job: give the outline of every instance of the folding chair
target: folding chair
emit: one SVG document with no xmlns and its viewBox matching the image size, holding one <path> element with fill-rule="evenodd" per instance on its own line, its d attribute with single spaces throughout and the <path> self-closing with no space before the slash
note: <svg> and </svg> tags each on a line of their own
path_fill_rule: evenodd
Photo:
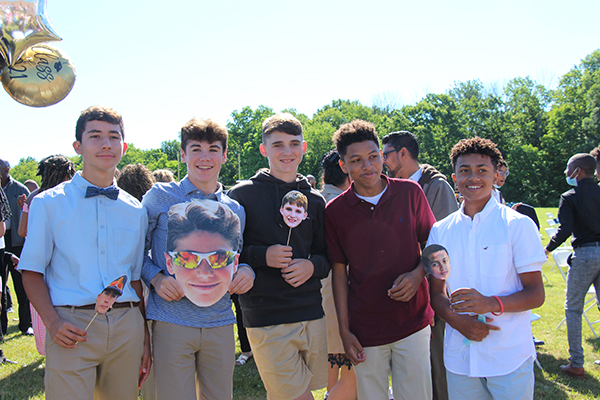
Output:
<svg viewBox="0 0 600 400">
<path fill-rule="evenodd" d="M 549 226 L 553 226 L 557 225 L 557 224 L 556 220 L 552 218 L 553 219 L 547 219 L 546 221 Z"/>
<path fill-rule="evenodd" d="M 587 294 L 592 294 L 592 297 L 586 301 L 585 301 L 584 305 L 583 316 L 591 330 L 596 339 L 600 338 L 596 333 L 593 327 L 594 324 L 600 323 L 600 319 L 599 319 L 591 323 L 586 313 L 593 307 L 598 307 L 599 305 L 595 289 L 593 285 L 588 289 Z M 556 329 L 560 328 L 561 325 L 566 321 L 566 317 L 561 320 Z"/>
<path fill-rule="evenodd" d="M 545 228 L 545 231 L 547 235 L 550 239 L 558 232 L 558 229 L 554 227 L 548 227 L 550 228 Z"/>
<path fill-rule="evenodd" d="M 541 319 L 541 316 L 539 314 L 531 313 L 531 323 L 540 319 Z M 537 352 L 536 350 L 535 363 L 543 372 L 544 370 L 539 361 L 537 356 Z"/>
<path fill-rule="evenodd" d="M 559 248 L 552 252 L 552 254 L 555 264 L 562 276 L 565 282 L 567 282 L 567 278 L 562 268 L 567 268 L 567 272 L 569 267 L 567 262 L 568 256 L 572 253 L 571 250 Z M 553 266 L 552 268 L 549 270 L 552 270 Z"/>
</svg>

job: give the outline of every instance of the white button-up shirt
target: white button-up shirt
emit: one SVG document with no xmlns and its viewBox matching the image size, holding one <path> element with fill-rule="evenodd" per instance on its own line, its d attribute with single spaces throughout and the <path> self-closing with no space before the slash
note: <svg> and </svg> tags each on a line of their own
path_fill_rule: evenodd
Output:
<svg viewBox="0 0 600 400">
<path fill-rule="evenodd" d="M 541 270 L 542 265 L 546 258 L 536 226 L 530 218 L 502 205 L 492 197 L 481 212 L 472 219 L 464 213 L 464 207 L 435 224 L 432 229 L 427 244 L 439 244 L 447 248 L 451 263 L 451 271 L 447 282 L 452 291 L 462 288 L 474 288 L 485 296 L 506 296 L 523 289 L 519 274 Z M 514 371 L 524 362 L 535 354 L 530 322 L 531 311 L 512 313 L 506 312 L 500 316 L 495 316 L 490 313 L 485 315 L 495 320 L 491 324 L 501 327 L 501 331 L 490 331 L 489 335 L 481 342 L 472 342 L 469 346 L 464 343 L 464 336 L 448 324 L 446 325 L 444 359 L 446 368 L 453 373 L 473 377 L 486 377 L 506 375 Z"/>
<path fill-rule="evenodd" d="M 77 173 L 71 181 L 59 185 L 36 196 L 31 204 L 28 225 L 28 234 L 18 269 L 32 271 L 44 274 L 53 306 L 73 305 L 78 306 L 95 304 L 97 295 L 114 280 L 124 274 L 129 278 L 117 302 L 140 301 L 129 283 L 140 279 L 144 252 L 144 240 L 147 227 L 147 215 L 140 202 L 121 189 L 117 200 L 111 200 L 102 195 L 85 199 L 85 192 L 90 183 Z"/>
</svg>

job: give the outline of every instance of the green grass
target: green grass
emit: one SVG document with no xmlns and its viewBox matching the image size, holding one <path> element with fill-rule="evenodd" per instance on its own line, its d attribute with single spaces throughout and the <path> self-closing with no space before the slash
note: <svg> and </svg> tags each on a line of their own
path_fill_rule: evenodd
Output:
<svg viewBox="0 0 600 400">
<path fill-rule="evenodd" d="M 584 379 L 573 379 L 560 372 L 559 366 L 568 363 L 568 349 L 566 328 L 564 324 L 557 330 L 557 326 L 564 317 L 564 305 L 566 284 L 556 268 L 550 269 L 554 263 L 551 259 L 542 267 L 549 280 L 545 282 L 546 296 L 545 305 L 533 311 L 541 316 L 540 320 L 533 322 L 533 332 L 535 337 L 545 341 L 546 345 L 538 347 L 538 358 L 545 371 L 535 367 L 536 382 L 535 389 L 535 399 L 600 399 L 600 366 L 595 365 L 594 361 L 600 358 L 600 339 L 595 339 L 585 320 L 583 322 L 583 345 L 586 358 L 584 367 L 588 376 Z M 16 313 L 11 313 L 9 317 L 9 331 L 4 343 L 0 345 L 8 358 L 17 361 L 16 365 L 6 364 L 0 365 L 0 400 L 44 399 L 43 374 L 45 359 L 37 353 L 33 337 L 22 336 L 17 328 Z M 266 392 L 252 358 L 246 365 L 235 368 L 234 379 L 234 400 L 266 400 Z M 541 208 L 537 210 L 544 244 L 549 242 L 544 230 L 546 226 L 546 212 L 551 212 L 556 216 L 557 208 Z M 587 314 L 592 322 L 600 319 L 600 312 L 594 307 Z M 316 400 L 322 400 L 325 390 L 312 392 Z M 594 326 L 600 335 L 600 323 Z M 236 357 L 240 354 L 239 344 L 236 348 Z"/>
</svg>

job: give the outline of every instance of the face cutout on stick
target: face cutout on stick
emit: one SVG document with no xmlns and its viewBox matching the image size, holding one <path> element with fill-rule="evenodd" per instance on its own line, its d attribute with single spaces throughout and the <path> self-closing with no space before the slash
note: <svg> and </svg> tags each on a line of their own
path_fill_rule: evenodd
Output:
<svg viewBox="0 0 600 400">
<path fill-rule="evenodd" d="M 306 219 L 308 215 L 307 211 L 308 205 L 307 197 L 299 191 L 294 190 L 287 193 L 283 198 L 280 212 L 286 225 L 287 225 L 291 228 L 297 227 L 300 223 Z"/>
<path fill-rule="evenodd" d="M 241 234 L 239 218 L 224 204 L 211 200 L 194 200 L 190 202 L 182 203 L 172 206 L 169 212 L 167 239 L 167 250 L 165 254 L 168 273 L 173 275 L 182 288 L 185 295 L 191 302 L 200 307 L 208 307 L 218 302 L 227 292 L 237 268 L 239 257 L 238 252 L 241 239 Z"/>
<path fill-rule="evenodd" d="M 122 295 L 124 286 L 127 281 L 127 275 L 122 275 L 109 284 L 102 292 L 98 295 L 96 300 L 95 311 L 100 314 L 105 314 L 113 305 L 118 297 Z"/>
<path fill-rule="evenodd" d="M 442 245 L 433 244 L 426 247 L 423 251 L 422 258 L 426 272 L 441 280 L 446 280 L 450 273 L 451 265 L 449 256 L 447 251 Z"/>
</svg>

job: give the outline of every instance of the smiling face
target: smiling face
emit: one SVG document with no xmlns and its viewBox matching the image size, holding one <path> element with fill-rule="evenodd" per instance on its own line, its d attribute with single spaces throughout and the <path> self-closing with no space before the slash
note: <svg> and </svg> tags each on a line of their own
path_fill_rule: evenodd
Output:
<svg viewBox="0 0 600 400">
<path fill-rule="evenodd" d="M 343 171 L 348 174 L 354 182 L 354 189 L 359 195 L 366 196 L 374 196 L 379 194 L 385 187 L 385 183 L 381 178 L 383 163 L 380 151 L 376 143 L 370 140 L 353 143 L 347 147 L 345 155 L 340 164 Z"/>
<path fill-rule="evenodd" d="M 127 144 L 123 142 L 122 136 L 119 125 L 103 121 L 92 120 L 94 121 L 87 121 L 83 132 L 81 141 L 74 141 L 73 146 L 77 154 L 81 155 L 83 159 L 83 170 L 84 177 L 91 175 L 106 174 L 114 174 L 114 170 L 121 159 L 127 148 Z"/>
<path fill-rule="evenodd" d="M 429 267 L 433 276 L 438 279 L 443 280 L 447 279 L 448 275 L 449 275 L 451 266 L 449 257 L 446 251 L 442 250 L 433 253 L 428 257 L 429 263 Z"/>
<path fill-rule="evenodd" d="M 268 158 L 270 170 L 270 174 L 276 178 L 286 182 L 291 182 L 295 181 L 298 167 L 307 148 L 307 144 L 303 139 L 302 135 L 292 135 L 278 131 L 273 131 L 265 138 L 265 142 L 260 144 L 260 151 L 263 156 Z"/>
<path fill-rule="evenodd" d="M 239 254 L 229 264 L 220 268 L 211 268 L 206 258 L 202 259 L 199 266 L 193 269 L 186 268 L 174 264 L 173 257 L 167 254 L 166 259 L 168 272 L 174 275 L 183 288 L 185 296 L 196 305 L 202 307 L 208 307 L 219 301 L 226 293 L 232 280 L 233 275 L 237 269 Z M 203 231 L 195 231 L 178 240 L 174 252 L 191 251 L 201 253 L 211 253 L 219 250 L 234 251 L 230 243 L 220 234 Z"/>
<path fill-rule="evenodd" d="M 117 299 L 118 295 L 112 292 L 105 290 L 98 295 L 96 300 L 95 311 L 100 314 L 104 314 L 110 309 Z"/>
<path fill-rule="evenodd" d="M 496 174 L 494 166 L 489 156 L 475 153 L 471 153 L 458 157 L 456 163 L 455 172 L 452 176 L 454 181 L 457 185 L 459 192 L 463 195 L 465 203 L 465 213 L 472 217 L 483 209 L 491 197 L 492 184 Z"/>
<path fill-rule="evenodd" d="M 211 143 L 204 141 L 190 140 L 181 152 L 182 161 L 186 163 L 188 177 L 195 187 L 201 190 L 206 194 L 214 193 L 217 188 L 217 183 L 221 166 L 226 160 L 226 150 L 223 149 L 221 141 L 216 141 Z"/>
<path fill-rule="evenodd" d="M 280 208 L 280 212 L 284 218 L 284 222 L 291 228 L 297 227 L 301 222 L 307 218 L 307 213 L 303 208 L 291 203 L 287 203 L 282 207 Z"/>
</svg>

